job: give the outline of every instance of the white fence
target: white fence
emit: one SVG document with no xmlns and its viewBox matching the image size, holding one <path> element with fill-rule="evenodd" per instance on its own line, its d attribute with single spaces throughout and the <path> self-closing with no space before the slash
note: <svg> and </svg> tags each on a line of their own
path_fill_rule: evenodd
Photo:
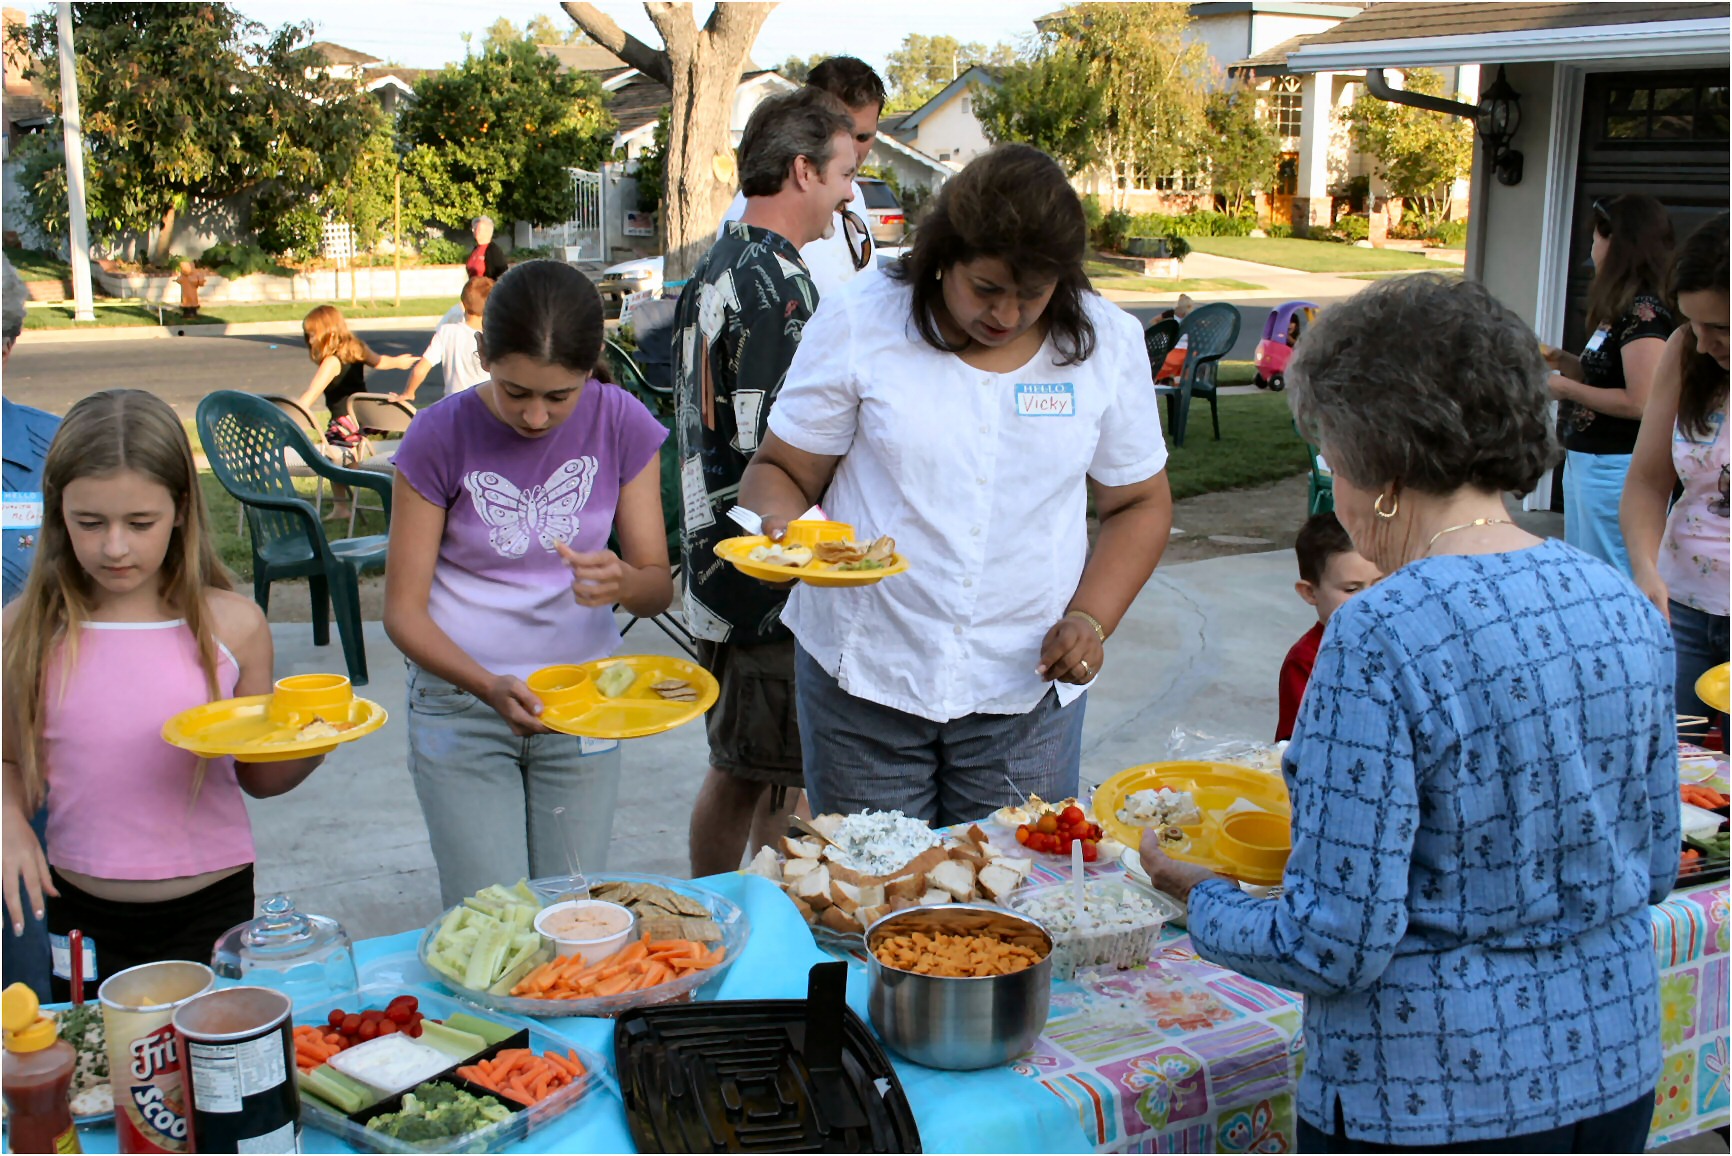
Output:
<svg viewBox="0 0 1732 1156">
<path fill-rule="evenodd" d="M 604 260 L 602 224 L 605 219 L 604 188 L 601 173 L 571 168 L 569 172 L 574 188 L 576 206 L 573 219 L 560 225 L 531 228 L 531 245 L 538 247 L 551 246 L 564 249 L 567 260 Z"/>
</svg>

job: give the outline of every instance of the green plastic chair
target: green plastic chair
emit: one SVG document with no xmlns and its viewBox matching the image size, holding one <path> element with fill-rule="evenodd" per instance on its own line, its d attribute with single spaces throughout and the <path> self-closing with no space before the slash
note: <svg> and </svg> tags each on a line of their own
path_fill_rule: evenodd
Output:
<svg viewBox="0 0 1732 1156">
<path fill-rule="evenodd" d="M 1333 473 L 1322 466 L 1319 448 L 1306 441 L 1309 469 L 1308 498 L 1308 515 L 1314 515 L 1334 511 L 1333 482 Z M 1300 432 L 1295 422 L 1295 431 Z"/>
<path fill-rule="evenodd" d="M 683 503 L 678 456 L 677 438 L 673 430 L 675 404 L 672 390 L 660 390 L 651 384 L 631 354 L 609 338 L 605 343 L 608 362 L 619 385 L 635 395 L 671 431 L 659 454 L 662 505 L 672 576 L 676 581 L 680 575 L 681 540 L 680 511 Z M 695 638 L 671 611 L 655 616 L 651 621 L 690 655 L 697 657 Z M 622 636 L 641 620 L 634 616 L 621 629 Z M 616 541 L 610 544 L 617 551 Z"/>
<path fill-rule="evenodd" d="M 330 644 L 329 616 L 333 607 L 349 676 L 354 686 L 366 685 L 367 673 L 357 579 L 363 573 L 384 570 L 388 537 L 384 534 L 329 540 L 314 506 L 296 491 L 290 469 L 303 463 L 331 483 L 376 491 L 389 524 L 392 480 L 377 473 L 344 468 L 329 462 L 296 423 L 264 397 L 225 389 L 206 396 L 198 404 L 196 418 L 203 450 L 218 481 L 243 507 L 250 532 L 255 602 L 267 611 L 271 584 L 278 580 L 308 578 L 315 646 Z"/>
<path fill-rule="evenodd" d="M 1187 343 L 1187 355 L 1179 385 L 1156 387 L 1157 396 L 1166 397 L 1168 428 L 1176 446 L 1182 446 L 1187 432 L 1189 409 L 1193 395 L 1205 397 L 1209 403 L 1215 441 L 1220 441 L 1217 396 L 1217 365 L 1234 346 L 1240 330 L 1241 316 L 1237 307 L 1225 302 L 1214 302 L 1197 307 L 1181 323 L 1180 330 Z"/>
</svg>

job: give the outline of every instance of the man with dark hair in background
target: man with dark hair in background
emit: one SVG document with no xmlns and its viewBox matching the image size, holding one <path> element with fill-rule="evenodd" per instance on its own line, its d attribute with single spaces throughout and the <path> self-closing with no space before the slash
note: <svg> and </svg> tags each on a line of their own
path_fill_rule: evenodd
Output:
<svg viewBox="0 0 1732 1156">
<path fill-rule="evenodd" d="M 682 542 L 687 627 L 700 639 L 700 659 L 721 683 L 720 697 L 707 716 L 711 763 L 690 819 L 690 852 L 693 877 L 737 869 L 742 858 L 784 831 L 803 784 L 803 765 L 795 707 L 793 638 L 779 618 L 787 594 L 737 572 L 714 556 L 715 543 L 738 532 L 725 512 L 737 502 L 740 478 L 766 432 L 770 410 L 820 295 L 802 258 L 852 198 L 856 165 L 855 124 L 843 102 L 819 88 L 809 86 L 767 99 L 753 113 L 740 140 L 739 171 L 746 207 L 741 219 L 724 223 L 720 237 L 693 271 L 680 296 L 675 315 L 674 374 L 682 498 Z"/>
<path fill-rule="evenodd" d="M 820 63 L 809 72 L 805 85 L 835 96 L 844 105 L 852 122 L 851 134 L 856 165 L 863 164 L 875 138 L 887 91 L 881 79 L 868 64 L 851 56 L 835 56 Z M 838 211 L 828 230 L 799 250 L 821 299 L 837 290 L 870 265 L 872 243 L 861 190 L 856 183 L 853 187 L 853 205 L 858 207 L 852 224 Z M 723 224 L 740 219 L 746 211 L 747 196 L 742 188 L 724 215 Z"/>
</svg>

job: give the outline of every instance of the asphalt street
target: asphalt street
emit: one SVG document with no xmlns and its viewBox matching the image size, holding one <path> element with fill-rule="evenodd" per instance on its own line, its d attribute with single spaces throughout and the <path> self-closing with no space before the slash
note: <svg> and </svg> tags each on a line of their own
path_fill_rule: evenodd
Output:
<svg viewBox="0 0 1732 1156">
<path fill-rule="evenodd" d="M 32 331 L 24 332 L 4 373 L 4 391 L 12 401 L 63 414 L 78 398 L 104 388 L 125 386 L 153 391 L 190 419 L 200 398 L 217 389 L 236 389 L 253 393 L 297 395 L 309 382 L 314 369 L 299 341 L 293 337 L 262 335 L 184 336 L 158 340 L 83 342 L 32 342 Z M 1274 303 L 1266 300 L 1237 303 L 1243 324 L 1229 360 L 1250 360 L 1265 320 Z M 380 354 L 419 353 L 424 349 L 430 330 L 369 330 L 361 336 Z M 368 374 L 369 389 L 388 393 L 406 385 L 407 371 L 373 371 Z M 442 372 L 436 369 L 421 390 L 422 405 L 443 396 Z M 1163 303 L 1125 305 L 1145 326 L 1167 306 Z"/>
</svg>

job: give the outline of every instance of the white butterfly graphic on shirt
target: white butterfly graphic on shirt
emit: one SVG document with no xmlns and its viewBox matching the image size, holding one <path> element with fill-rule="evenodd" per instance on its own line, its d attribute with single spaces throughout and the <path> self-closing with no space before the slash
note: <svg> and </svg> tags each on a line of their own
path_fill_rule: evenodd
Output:
<svg viewBox="0 0 1732 1156">
<path fill-rule="evenodd" d="M 568 460 L 552 473 L 544 485 L 535 485 L 522 492 L 513 483 L 494 471 L 475 471 L 463 478 L 480 518 L 491 527 L 489 542 L 501 556 L 513 558 L 525 556 L 534 540 L 551 553 L 559 542 L 572 543 L 580 529 L 580 512 L 586 506 L 598 466 L 596 458 L 587 456 Z"/>
</svg>

